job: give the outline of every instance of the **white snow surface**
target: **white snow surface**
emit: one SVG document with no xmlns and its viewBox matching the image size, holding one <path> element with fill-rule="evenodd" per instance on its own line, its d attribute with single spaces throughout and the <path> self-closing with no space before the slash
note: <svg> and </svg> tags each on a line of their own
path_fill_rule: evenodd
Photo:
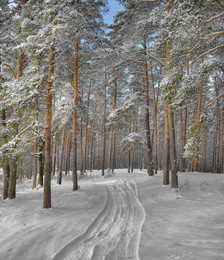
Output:
<svg viewBox="0 0 224 260">
<path fill-rule="evenodd" d="M 0 260 L 71 260 L 75 259 L 92 260 L 138 259 L 145 260 L 224 260 L 224 175 L 211 173 L 179 173 L 179 190 L 171 190 L 169 186 L 162 185 L 162 172 L 150 178 L 145 172 L 135 171 L 129 175 L 126 169 L 118 169 L 113 176 L 102 177 L 100 172 L 89 173 L 83 178 L 79 180 L 80 190 L 72 192 L 71 177 L 63 178 L 63 185 L 56 185 L 52 179 L 52 209 L 42 209 L 43 189 L 32 191 L 30 179 L 18 184 L 17 198 L 13 200 L 0 201 Z"/>
</svg>

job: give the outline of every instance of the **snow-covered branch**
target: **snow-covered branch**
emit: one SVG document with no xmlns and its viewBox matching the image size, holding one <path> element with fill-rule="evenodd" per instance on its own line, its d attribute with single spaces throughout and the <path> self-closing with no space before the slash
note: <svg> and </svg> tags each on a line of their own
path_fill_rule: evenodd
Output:
<svg viewBox="0 0 224 260">
<path fill-rule="evenodd" d="M 200 59 L 206 55 L 208 55 L 208 54 L 213 52 L 221 48 L 224 48 L 224 45 L 219 45 L 221 46 L 218 46 L 207 51 L 203 53 L 193 61 L 192 60 L 192 64 L 193 64 Z"/>
</svg>

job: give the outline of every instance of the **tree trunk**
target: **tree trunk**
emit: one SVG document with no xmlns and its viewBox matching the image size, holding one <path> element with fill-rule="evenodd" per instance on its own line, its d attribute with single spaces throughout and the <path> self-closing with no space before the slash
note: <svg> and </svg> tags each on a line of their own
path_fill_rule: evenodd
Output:
<svg viewBox="0 0 224 260">
<path fill-rule="evenodd" d="M 16 177 L 17 171 L 17 163 L 18 162 L 14 161 L 10 163 L 10 174 L 9 181 L 8 198 L 10 199 L 14 199 L 16 196 L 16 179 L 17 175 Z"/>
<path fill-rule="evenodd" d="M 128 173 L 132 172 L 131 171 L 131 150 L 129 150 L 128 153 Z M 129 126 L 129 135 L 131 133 L 132 127 L 132 116 L 130 113 Z"/>
<path fill-rule="evenodd" d="M 90 172 L 92 172 L 94 162 L 93 164 L 93 149 L 94 145 L 95 133 L 94 128 L 95 128 L 96 112 L 96 104 L 95 102 L 94 109 L 94 114 L 92 122 L 92 124 L 91 129 L 92 127 L 91 134 L 90 150 Z"/>
<path fill-rule="evenodd" d="M 174 123 L 173 112 L 170 106 L 168 111 L 169 115 L 169 127 L 170 133 L 169 131 L 170 141 L 170 157 L 171 175 L 171 188 L 178 188 L 177 168 L 176 163 L 176 155 L 175 138 L 175 132 Z"/>
<path fill-rule="evenodd" d="M 219 173 L 221 172 L 220 161 L 220 155 L 222 150 L 220 149 L 220 145 L 222 149 L 222 143 L 221 124 L 221 113 L 219 100 L 218 98 L 216 102 L 215 119 L 215 123 L 214 138 L 213 142 L 214 150 L 213 155 L 214 153 L 213 160 L 213 172 Z M 217 86 L 215 87 L 216 97 L 220 96 L 219 95 L 219 90 Z"/>
<path fill-rule="evenodd" d="M 5 165 L 3 167 L 4 183 L 3 188 L 3 198 L 4 200 L 8 198 L 9 179 L 10 177 L 10 168 L 8 160 L 4 162 Z M 6 112 L 7 111 L 3 110 L 1 112 L 0 124 L 4 127 L 6 126 Z M 7 135 L 3 135 L 2 140 L 3 144 L 7 143 Z M 1 99 L 1 95 L 0 97 Z"/>
<path fill-rule="evenodd" d="M 83 155 L 83 120 L 81 117 L 80 122 L 80 142 L 79 146 L 80 160 L 79 166 L 80 168 L 80 174 L 83 175 L 84 168 Z M 83 88 L 82 86 L 81 93 L 83 99 Z"/>
<path fill-rule="evenodd" d="M 175 132 L 174 121 L 172 108 L 171 107 L 168 103 L 166 106 L 166 110 L 168 114 L 169 134 L 170 153 L 170 157 L 171 175 L 171 188 L 178 188 L 178 181 L 177 168 L 176 164 L 177 162 L 176 153 Z M 171 42 L 167 42 L 166 45 L 166 75 L 169 75 L 170 71 L 170 52 L 172 47 L 172 43 Z"/>
<path fill-rule="evenodd" d="M 203 79 L 201 79 L 201 81 L 198 92 L 197 99 L 196 111 L 195 112 L 194 124 L 198 124 L 200 121 L 201 112 L 202 108 L 202 98 L 203 90 L 202 92 L 203 84 Z M 192 165 L 192 169 L 190 170 L 194 171 L 198 171 L 199 163 L 199 158 L 195 158 L 194 160 L 193 158 Z M 204 63 L 204 57 L 201 58 L 201 63 Z M 194 136 L 197 138 L 197 134 L 196 132 Z M 199 153 L 199 149 L 198 147 L 198 151 Z"/>
<path fill-rule="evenodd" d="M 38 140 L 38 135 L 39 134 L 35 133 L 34 140 L 34 145 L 33 150 L 34 154 L 33 165 L 33 181 L 32 188 L 35 189 L 37 185 L 37 170 L 38 172 L 37 166 L 37 162 L 38 158 L 37 160 L 38 146 L 37 142 Z M 38 119 L 39 115 L 38 117 L 39 109 L 38 98 L 36 98 L 35 101 L 35 121 L 38 122 Z M 37 126 L 35 130 L 38 131 L 38 127 Z"/>
<path fill-rule="evenodd" d="M 66 152 L 65 167 L 65 175 L 67 176 L 69 172 L 70 160 L 70 140 L 69 136 L 67 136 L 66 147 Z"/>
<path fill-rule="evenodd" d="M 84 169 L 83 164 L 84 166 L 83 161 L 83 120 L 81 117 L 80 122 L 80 142 L 79 146 L 80 144 L 79 149 L 80 161 L 79 165 L 80 169 L 80 174 L 83 175 Z"/>
<path fill-rule="evenodd" d="M 46 103 L 45 122 L 44 137 L 45 141 L 44 152 L 44 172 L 45 176 L 44 181 L 44 193 L 43 204 L 43 208 L 50 208 L 51 206 L 51 185 L 52 163 L 52 99 L 53 101 L 52 96 L 53 82 L 52 78 L 54 74 L 55 58 L 55 49 L 54 47 L 50 47 L 50 51 L 49 62 L 50 62 L 48 79 L 47 88 Z"/>
<path fill-rule="evenodd" d="M 168 108 L 169 107 L 165 106 L 165 111 L 164 132 L 164 144 L 163 161 L 164 165 L 163 166 L 164 170 L 163 181 L 163 185 L 168 185 L 169 183 L 169 171 L 170 157 L 169 140 L 169 119 Z"/>
<path fill-rule="evenodd" d="M 79 55 L 78 57 L 79 51 L 79 40 L 77 39 L 75 39 L 74 44 L 75 53 L 74 62 L 74 78 L 73 82 L 74 86 L 74 101 L 75 109 L 73 117 L 73 124 L 72 139 L 72 143 L 73 161 L 72 166 L 73 184 L 73 188 L 72 190 L 74 191 L 78 189 L 78 185 L 77 166 L 77 126 L 78 114 L 77 110 L 78 100 L 78 90 L 79 86 L 78 82 L 79 64 Z"/>
<path fill-rule="evenodd" d="M 66 130 L 64 126 L 62 133 L 61 147 L 60 162 L 58 176 L 57 180 L 57 184 L 61 184 L 62 182 L 62 174 L 64 158 L 65 143 L 66 135 L 65 137 Z"/>
<path fill-rule="evenodd" d="M 106 88 L 106 71 L 105 74 L 105 78 L 104 95 L 104 108 L 103 125 L 103 143 L 102 160 L 102 176 L 104 176 L 104 172 L 106 161 L 106 117 L 107 109 L 106 111 L 107 102 L 106 93 L 107 95 Z"/>
<path fill-rule="evenodd" d="M 135 119 L 133 131 L 135 133 L 137 133 L 138 125 L 138 120 L 139 110 L 139 106 L 137 106 Z M 134 167 L 135 151 L 135 146 L 134 144 L 134 148 L 131 152 L 131 171 L 133 174 Z"/>
<path fill-rule="evenodd" d="M 110 131 L 109 147 L 108 150 L 108 168 L 112 169 L 113 159 L 113 149 L 114 139 L 113 141 L 114 133 L 113 128 L 111 128 Z M 114 111 L 117 107 L 117 83 L 115 80 L 114 91 L 114 96 L 113 105 L 113 109 Z"/>
<path fill-rule="evenodd" d="M 181 110 L 180 127 L 180 142 L 179 159 L 179 169 L 181 172 L 185 172 L 185 159 L 183 155 L 184 155 L 184 149 L 186 142 L 186 138 L 187 120 L 187 108 L 183 108 L 185 109 L 182 112 Z"/>
<path fill-rule="evenodd" d="M 145 102 L 146 106 L 145 111 L 145 123 L 146 135 L 147 153 L 147 172 L 149 176 L 153 176 L 153 163 L 152 148 L 150 134 L 150 126 L 149 115 L 150 117 L 149 110 L 149 87 L 148 68 L 147 61 L 146 59 L 143 66 L 144 68 L 144 82 L 145 98 Z M 144 52 L 145 60 L 147 55 L 146 52 L 146 43 L 144 43 Z"/>
<path fill-rule="evenodd" d="M 52 175 L 55 176 L 56 168 L 57 154 L 57 143 L 58 135 L 56 134 L 54 138 L 54 146 L 53 151 L 54 149 L 53 154 L 53 165 L 52 168 L 53 166 Z"/>
<path fill-rule="evenodd" d="M 157 92 L 156 93 L 155 87 L 155 83 L 153 71 L 151 63 L 150 65 L 150 70 L 152 86 L 153 100 L 153 140 L 153 158 L 155 174 L 157 173 L 158 169 L 158 134 L 157 117 L 157 110 L 158 104 L 159 92 L 160 88 L 157 88 Z"/>
<path fill-rule="evenodd" d="M 87 108 L 88 108 L 86 120 L 85 138 L 85 148 L 84 165 L 84 172 L 86 172 L 89 167 L 88 164 L 89 147 L 89 105 L 90 95 L 91 83 L 90 81 L 89 90 L 88 88 L 87 103 Z"/>
<path fill-rule="evenodd" d="M 112 172 L 113 174 L 116 167 L 116 153 L 117 139 L 117 135 L 115 131 L 114 133 L 114 137 L 113 140 L 114 138 L 113 149 L 113 159 L 112 168 Z"/>
<path fill-rule="evenodd" d="M 44 168 L 44 143 L 41 143 L 43 144 L 38 146 L 38 151 L 39 157 L 38 155 L 39 165 L 39 175 L 38 184 L 42 186 L 43 188 L 43 184 Z"/>
<path fill-rule="evenodd" d="M 7 164 L 3 167 L 4 176 L 4 180 L 3 193 L 3 200 L 7 199 L 9 194 L 9 184 L 10 172 L 10 168 L 9 163 L 5 163 Z"/>
</svg>

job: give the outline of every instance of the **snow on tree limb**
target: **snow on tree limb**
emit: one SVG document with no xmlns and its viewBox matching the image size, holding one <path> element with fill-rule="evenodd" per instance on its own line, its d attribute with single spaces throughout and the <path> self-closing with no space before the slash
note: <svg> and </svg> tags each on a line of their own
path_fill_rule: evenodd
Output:
<svg viewBox="0 0 224 260">
<path fill-rule="evenodd" d="M 224 4 L 222 3 L 218 0 L 212 0 L 215 2 L 222 8 L 224 9 Z"/>
<path fill-rule="evenodd" d="M 208 23 L 214 20 L 219 18 L 220 17 L 224 16 L 224 12 L 223 12 L 219 14 L 215 16 L 214 16 L 206 21 Z"/>
<path fill-rule="evenodd" d="M 218 46 L 207 51 L 203 53 L 193 61 L 192 60 L 192 64 L 193 64 L 200 59 L 206 55 L 207 55 L 221 48 L 224 48 L 224 45 L 219 45 L 221 46 Z"/>
</svg>

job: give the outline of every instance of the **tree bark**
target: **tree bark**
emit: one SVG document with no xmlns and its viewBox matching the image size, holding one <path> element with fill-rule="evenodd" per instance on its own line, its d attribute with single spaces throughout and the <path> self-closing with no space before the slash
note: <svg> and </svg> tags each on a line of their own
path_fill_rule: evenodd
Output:
<svg viewBox="0 0 224 260">
<path fill-rule="evenodd" d="M 66 152 L 65 167 L 65 175 L 67 176 L 69 172 L 70 160 L 70 146 L 71 148 L 70 144 L 70 140 L 69 136 L 67 136 L 66 145 Z"/>
<path fill-rule="evenodd" d="M 108 166 L 111 170 L 113 167 L 113 158 L 114 154 L 113 150 L 114 146 L 114 131 L 112 127 L 110 130 L 110 133 L 109 145 L 108 152 Z M 117 81 L 115 81 L 114 88 L 114 92 L 113 105 L 113 109 L 114 111 L 117 107 Z"/>
<path fill-rule="evenodd" d="M 146 135 L 147 153 L 147 172 L 149 176 L 153 176 L 153 163 L 152 148 L 150 134 L 150 126 L 149 115 L 150 117 L 149 110 L 149 84 L 148 69 L 147 60 L 145 60 L 144 64 L 143 63 L 144 75 L 144 81 L 145 99 L 145 106 L 146 104 L 145 113 L 145 123 Z M 145 59 L 146 59 L 146 46 L 146 42 L 144 42 L 144 53 Z"/>
<path fill-rule="evenodd" d="M 35 133 L 34 140 L 34 145 L 33 150 L 34 154 L 33 165 L 33 181 L 32 188 L 35 189 L 37 185 L 37 170 L 38 172 L 37 165 L 37 160 L 38 160 L 37 156 L 38 150 L 38 146 L 37 142 L 38 140 L 37 133 Z M 38 98 L 36 98 L 35 101 L 35 121 L 38 122 L 38 115 L 39 111 Z M 36 132 L 38 130 L 37 126 L 36 128 Z"/>
<path fill-rule="evenodd" d="M 43 155 L 44 151 L 44 145 L 43 143 L 40 147 L 39 145 L 39 158 L 38 156 L 39 160 L 39 175 L 38 184 L 42 186 L 43 188 L 44 182 L 44 177 L 43 179 L 44 173 L 44 153 Z"/>
<path fill-rule="evenodd" d="M 172 108 L 171 110 L 170 106 L 168 111 L 169 115 L 169 126 L 170 134 L 169 132 L 170 140 L 170 157 L 171 175 L 171 188 L 178 188 L 178 184 L 177 171 L 176 159 L 175 134 L 174 121 Z"/>
<path fill-rule="evenodd" d="M 93 168 L 94 163 L 93 154 L 94 156 L 93 150 L 95 137 L 95 133 L 94 128 L 95 128 L 96 112 L 96 104 L 95 102 L 94 110 L 94 114 L 91 127 L 91 135 L 90 150 L 90 171 L 91 173 Z"/>
<path fill-rule="evenodd" d="M 179 144 L 180 142 L 179 159 L 179 169 L 181 172 L 185 172 L 185 158 L 183 157 L 184 153 L 184 149 L 186 142 L 186 138 L 187 120 L 187 106 L 182 112 L 181 110 L 180 127 L 180 139 Z"/>
<path fill-rule="evenodd" d="M 169 174 L 170 156 L 169 139 L 169 119 L 168 108 L 169 107 L 165 106 L 165 113 L 164 130 L 164 144 L 163 161 L 163 168 L 164 172 L 163 179 L 163 185 L 168 185 L 169 183 Z"/>
<path fill-rule="evenodd" d="M 203 79 L 201 79 L 201 82 L 198 90 L 197 99 L 196 111 L 195 112 L 194 124 L 199 124 L 200 120 L 200 117 L 202 109 L 202 97 L 203 91 L 202 93 L 203 85 Z M 191 171 L 198 171 L 199 165 L 199 158 L 194 158 L 192 161 Z M 204 55 L 201 59 L 201 63 L 204 63 Z M 197 138 L 197 133 L 196 134 L 195 132 L 194 137 Z M 199 149 L 198 147 L 198 151 L 199 153 Z"/>
<path fill-rule="evenodd" d="M 53 166 L 52 175 L 55 176 L 56 169 L 57 155 L 57 143 L 58 135 L 56 134 L 54 138 L 54 142 L 53 155 L 53 164 L 52 168 Z"/>
<path fill-rule="evenodd" d="M 104 108 L 103 125 L 103 143 L 102 160 L 102 176 L 104 176 L 104 173 L 106 161 L 106 117 L 107 109 L 106 111 L 107 102 L 106 93 L 107 95 L 106 82 L 106 71 L 105 73 L 105 77 L 104 94 Z"/>
<path fill-rule="evenodd" d="M 155 174 L 157 173 L 158 169 L 158 134 L 157 117 L 157 112 L 159 93 L 159 92 L 160 89 L 158 87 L 156 92 L 155 87 L 155 82 L 152 65 L 150 63 L 150 70 L 152 86 L 153 100 L 153 140 L 153 158 Z"/>
<path fill-rule="evenodd" d="M 80 160 L 79 164 L 80 170 L 80 174 L 83 175 L 84 168 L 83 155 L 83 120 L 81 117 L 80 122 L 80 137 L 79 150 Z M 83 99 L 83 88 L 82 86 L 81 93 Z"/>
<path fill-rule="evenodd" d="M 115 131 L 114 133 L 114 137 L 113 140 L 114 138 L 113 149 L 113 159 L 112 168 L 112 172 L 113 174 L 116 167 L 116 161 L 117 157 L 116 159 L 117 152 L 116 154 L 117 140 L 117 135 Z"/>
<path fill-rule="evenodd" d="M 136 111 L 134 126 L 133 131 L 135 133 L 137 133 L 138 125 L 138 120 L 139 110 L 139 106 L 137 106 Z M 133 172 L 134 168 L 135 151 L 135 144 L 134 147 L 132 151 L 131 152 L 131 172 Z"/>
<path fill-rule="evenodd" d="M 73 186 L 72 190 L 74 191 L 78 189 L 78 185 L 77 166 L 77 127 L 78 113 L 77 111 L 78 99 L 79 83 L 78 85 L 79 61 L 79 40 L 77 39 L 75 39 L 74 44 L 75 53 L 74 62 L 74 77 L 73 81 L 74 87 L 74 100 L 75 110 L 73 116 L 73 122 L 72 141 L 72 147 L 73 157 L 72 170 L 73 182 Z"/>
<path fill-rule="evenodd" d="M 17 171 L 17 163 L 16 161 L 12 161 L 10 164 L 10 174 L 9 181 L 8 198 L 10 199 L 14 199 L 16 196 L 16 179 L 17 175 L 16 177 Z"/>
<path fill-rule="evenodd" d="M 8 161 L 4 167 L 3 166 L 4 179 L 3 194 L 3 200 L 7 199 L 9 194 L 9 185 L 10 171 L 10 167 Z"/>
<path fill-rule="evenodd" d="M 47 87 L 46 103 L 45 122 L 44 137 L 45 141 L 44 152 L 44 172 L 45 176 L 44 181 L 44 193 L 43 204 L 43 208 L 50 208 L 51 206 L 51 185 L 52 163 L 52 104 L 53 106 L 52 99 L 53 101 L 52 95 L 53 83 L 52 76 L 54 75 L 55 57 L 55 49 L 54 47 L 50 47 L 50 51 L 49 62 L 50 63 Z"/>
<path fill-rule="evenodd" d="M 175 132 L 174 120 L 173 116 L 173 112 L 171 107 L 168 103 L 166 106 L 166 113 L 168 113 L 169 134 L 170 153 L 170 157 L 171 175 L 171 188 L 178 188 L 178 180 L 177 169 L 176 162 L 177 164 L 176 151 Z M 167 42 L 166 45 L 166 75 L 169 75 L 170 71 L 170 54 L 172 46 L 172 44 L 171 42 Z"/>
<path fill-rule="evenodd" d="M 66 135 L 65 137 L 66 130 L 64 126 L 62 133 L 61 147 L 60 162 L 58 176 L 57 180 L 57 184 L 61 184 L 62 182 L 62 173 L 63 167 L 64 157 L 65 143 Z"/>
<path fill-rule="evenodd" d="M 84 172 L 86 172 L 89 167 L 88 163 L 89 147 L 89 107 L 90 95 L 91 83 L 90 81 L 89 90 L 88 88 L 87 104 L 88 111 L 87 112 L 86 122 L 85 137 L 85 148 L 84 165 Z"/>
</svg>

